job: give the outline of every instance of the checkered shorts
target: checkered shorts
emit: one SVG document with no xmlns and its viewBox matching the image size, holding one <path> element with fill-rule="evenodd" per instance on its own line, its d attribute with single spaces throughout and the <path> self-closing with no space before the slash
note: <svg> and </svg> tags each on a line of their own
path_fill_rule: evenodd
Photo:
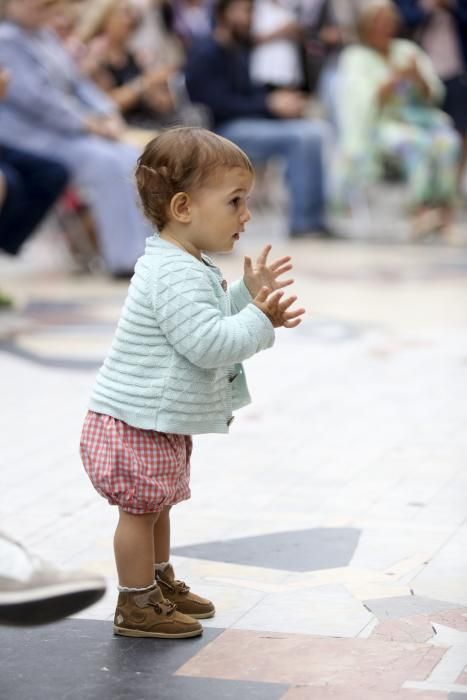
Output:
<svg viewBox="0 0 467 700">
<path fill-rule="evenodd" d="M 192 438 L 188 435 L 170 434 L 136 428 L 112 417 L 89 411 L 86 416 L 81 437 L 80 452 L 85 469 L 95 489 L 113 505 L 118 505 L 124 510 L 133 514 L 141 514 L 160 511 L 163 507 L 175 504 L 190 497 L 189 479 L 190 475 L 190 459 L 192 448 Z"/>
</svg>

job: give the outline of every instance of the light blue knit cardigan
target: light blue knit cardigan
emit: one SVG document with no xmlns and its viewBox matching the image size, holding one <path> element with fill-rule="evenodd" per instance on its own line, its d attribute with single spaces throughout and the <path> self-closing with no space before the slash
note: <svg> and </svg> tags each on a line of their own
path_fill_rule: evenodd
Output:
<svg viewBox="0 0 467 700">
<path fill-rule="evenodd" d="M 232 411 L 247 404 L 251 401 L 241 361 L 274 344 L 274 330 L 270 321 L 251 301 L 251 297 L 242 280 L 233 283 L 226 292 L 220 271 L 206 255 L 201 261 L 156 235 L 147 239 L 145 253 L 137 263 L 120 319 L 109 353 L 97 376 L 90 403 L 90 410 L 112 416 L 138 428 L 180 434 L 227 433 L 232 419 Z"/>
</svg>

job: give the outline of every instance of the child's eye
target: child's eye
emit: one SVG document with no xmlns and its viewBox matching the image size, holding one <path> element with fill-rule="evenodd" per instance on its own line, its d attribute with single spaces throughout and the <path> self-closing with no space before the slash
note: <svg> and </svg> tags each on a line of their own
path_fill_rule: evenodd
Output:
<svg viewBox="0 0 467 700">
<path fill-rule="evenodd" d="M 235 207 L 237 207 L 239 205 L 240 201 L 240 197 L 235 197 L 229 202 Z"/>
</svg>

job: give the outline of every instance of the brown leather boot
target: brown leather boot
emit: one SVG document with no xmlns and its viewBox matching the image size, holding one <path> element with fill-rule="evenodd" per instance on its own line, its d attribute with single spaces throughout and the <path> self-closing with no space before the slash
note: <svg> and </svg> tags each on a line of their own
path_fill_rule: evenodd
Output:
<svg viewBox="0 0 467 700">
<path fill-rule="evenodd" d="M 156 571 L 155 575 L 156 581 L 160 587 L 165 598 L 175 604 L 178 611 L 195 619 L 204 619 L 213 617 L 215 613 L 215 608 L 212 602 L 197 595 L 190 592 L 190 588 L 182 581 L 176 580 L 173 568 L 169 563 L 163 571 Z"/>
<path fill-rule="evenodd" d="M 169 601 L 165 600 L 159 587 L 155 585 L 154 587 L 143 592 L 120 592 L 118 599 L 114 620 L 113 630 L 115 634 L 133 637 L 182 638 L 193 637 L 202 634 L 203 629 L 200 623 L 188 616 L 177 611 L 175 605 Z"/>
</svg>

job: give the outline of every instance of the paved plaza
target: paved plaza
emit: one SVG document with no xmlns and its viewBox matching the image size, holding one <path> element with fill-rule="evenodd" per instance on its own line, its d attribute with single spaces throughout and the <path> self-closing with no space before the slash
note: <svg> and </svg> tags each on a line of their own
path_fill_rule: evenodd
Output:
<svg viewBox="0 0 467 700">
<path fill-rule="evenodd" d="M 3 400 L 0 446 L 0 510 L 2 526 L 42 556 L 66 567 L 82 566 L 108 576 L 108 593 L 99 603 L 72 619 L 46 627 L 27 630 L 0 628 L 0 697 L 4 700 L 151 700 L 466 700 L 467 686 L 467 247 L 339 241 L 287 241 L 265 221 L 242 240 L 237 252 L 219 261 L 229 281 L 242 273 L 242 253 L 255 253 L 271 238 L 277 255 L 290 252 L 294 256 L 296 290 L 308 313 L 299 329 L 277 331 L 276 346 L 245 363 L 254 404 L 239 412 L 229 434 L 196 437 L 192 465 L 192 499 L 173 510 L 173 561 L 178 576 L 216 604 L 217 616 L 204 622 L 205 632 L 200 639 L 172 641 L 112 637 L 111 623 L 116 597 L 112 542 L 117 513 L 92 490 L 77 453 L 80 429 L 94 377 L 110 341 L 126 290 L 126 283 L 62 272 L 60 247 L 54 237 L 34 241 L 21 261 L 0 260 L 0 286 L 17 298 L 16 311 L 0 314 L 0 372 Z"/>
</svg>

